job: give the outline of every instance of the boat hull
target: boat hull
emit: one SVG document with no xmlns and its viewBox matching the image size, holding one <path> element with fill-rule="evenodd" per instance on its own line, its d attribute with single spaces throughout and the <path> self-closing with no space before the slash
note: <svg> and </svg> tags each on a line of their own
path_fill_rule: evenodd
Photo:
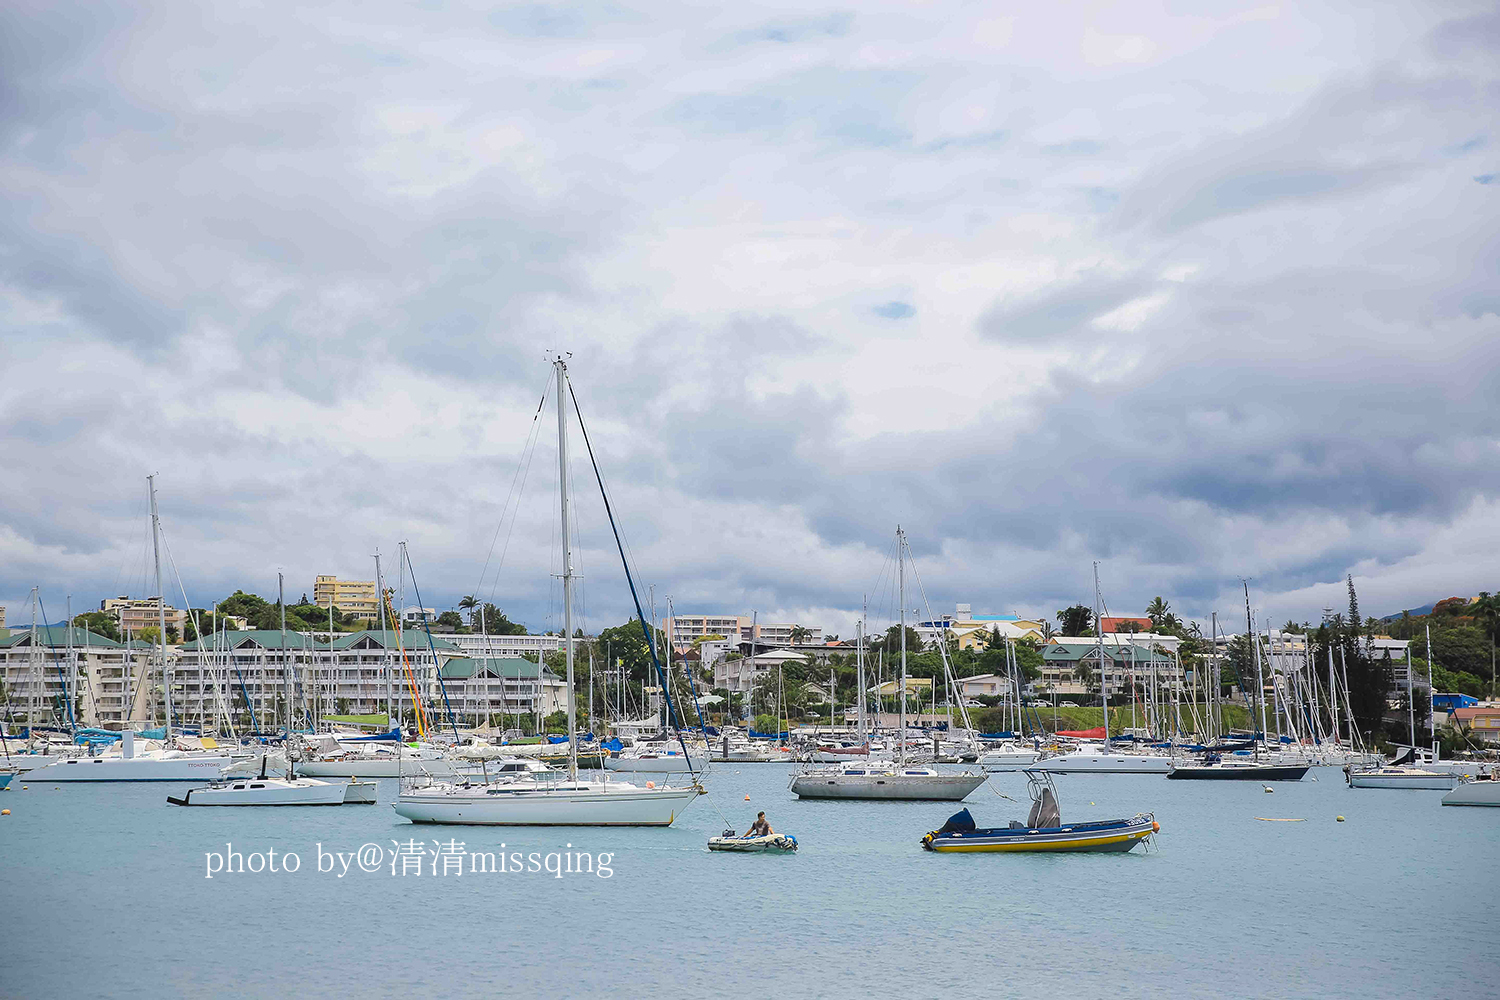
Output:
<svg viewBox="0 0 1500 1000">
<path fill-rule="evenodd" d="M 985 781 L 987 776 L 966 774 L 915 775 L 883 774 L 863 775 L 807 773 L 794 776 L 789 789 L 800 798 L 923 801 L 961 801 Z"/>
<path fill-rule="evenodd" d="M 188 789 L 179 796 L 167 796 L 167 803 L 182 806 L 262 807 L 279 806 L 317 806 L 340 805 L 345 804 L 346 788 L 344 784 L 310 780 L 252 780 Z"/>
<path fill-rule="evenodd" d="M 1171 771 L 1171 758 L 1158 756 L 1102 753 L 1071 753 L 1036 762 L 1031 768 L 1052 773 L 1119 773 L 1166 774 Z"/>
<path fill-rule="evenodd" d="M 1167 774 L 1168 779 L 1187 780 L 1234 780 L 1257 781 L 1300 781 L 1312 765 L 1237 765 L 1228 767 L 1213 765 L 1185 765 L 1173 767 Z"/>
<path fill-rule="evenodd" d="M 687 758 L 680 755 L 643 758 L 633 757 L 608 757 L 603 760 L 604 768 L 611 771 L 643 773 L 679 773 L 686 774 L 690 771 L 699 772 L 704 768 L 702 757 Z"/>
<path fill-rule="evenodd" d="M 668 826 L 699 794 L 697 787 L 681 788 L 601 790 L 608 786 L 582 787 L 575 789 L 545 789 L 523 788 L 486 792 L 481 785 L 477 790 L 447 792 L 440 790 L 425 789 L 402 793 L 393 807 L 397 813 L 412 822 L 453 825 L 518 826 Z"/>
<path fill-rule="evenodd" d="M 1441 798 L 1444 806 L 1479 806 L 1500 807 L 1500 779 L 1493 780 L 1466 781 L 1456 786 Z"/>
<path fill-rule="evenodd" d="M 1459 780 L 1458 776 L 1438 773 L 1412 774 L 1404 774 L 1366 773 L 1354 772 L 1349 775 L 1348 782 L 1350 787 L 1355 788 L 1430 790 L 1452 790 Z"/>
<path fill-rule="evenodd" d="M 163 759 L 148 757 L 112 757 L 63 759 L 30 772 L 27 778 L 41 782 L 57 782 L 176 781 L 203 781 L 216 778 L 220 770 L 231 763 L 231 757 L 205 754 Z"/>
<path fill-rule="evenodd" d="M 1131 819 L 1078 824 L 1054 828 L 1001 828 L 945 833 L 932 833 L 923 838 L 922 847 L 937 853 L 1016 853 L 1031 852 L 1108 853 L 1129 851 L 1157 832 L 1153 818 L 1148 814 Z"/>
<path fill-rule="evenodd" d="M 1042 756 L 1039 752 L 1027 750 L 989 752 L 978 757 L 978 764 L 988 772 L 1003 773 L 1021 771 L 1034 767 Z"/>
<path fill-rule="evenodd" d="M 301 762 L 297 765 L 299 772 L 308 776 L 323 777 L 394 778 L 404 774 L 409 776 L 425 772 L 437 777 L 452 777 L 458 772 L 452 762 L 440 759 L 404 759 L 400 761 L 392 759 L 356 759 L 312 760 Z"/>
</svg>

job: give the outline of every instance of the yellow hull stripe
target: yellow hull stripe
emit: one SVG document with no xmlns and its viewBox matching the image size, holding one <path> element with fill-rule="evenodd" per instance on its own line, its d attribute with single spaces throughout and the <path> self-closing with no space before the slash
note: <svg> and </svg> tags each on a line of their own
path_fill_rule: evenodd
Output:
<svg viewBox="0 0 1500 1000">
<path fill-rule="evenodd" d="M 933 845 L 936 852 L 1020 852 L 1077 849 L 1081 847 L 1101 846 L 1147 837 L 1151 830 L 1107 837 L 1097 837 L 1080 839 L 1042 842 L 1022 842 L 1006 844 L 997 843 L 971 844 L 958 844 L 951 842 L 940 842 Z"/>
</svg>

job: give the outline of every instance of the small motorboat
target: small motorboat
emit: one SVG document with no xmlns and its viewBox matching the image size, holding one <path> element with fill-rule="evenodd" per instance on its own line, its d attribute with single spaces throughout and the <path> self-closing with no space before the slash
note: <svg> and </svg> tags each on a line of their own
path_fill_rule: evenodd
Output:
<svg viewBox="0 0 1500 1000">
<path fill-rule="evenodd" d="M 736 836 L 731 829 L 721 836 L 710 838 L 708 842 L 708 850 L 718 852 L 759 853 L 795 853 L 799 847 L 795 836 L 784 834 L 774 834 L 759 836 Z"/>
<path fill-rule="evenodd" d="M 920 845 L 927 850 L 941 853 L 952 852 L 1126 852 L 1153 836 L 1160 828 L 1152 813 L 1141 813 L 1131 818 L 1068 824 L 1062 824 L 1054 786 L 1050 774 L 1035 770 L 1027 772 L 1033 804 L 1026 824 L 1014 820 L 1007 827 L 978 828 L 967 807 L 950 817 L 943 827 L 924 836 Z"/>
<path fill-rule="evenodd" d="M 1500 778 L 1493 774 L 1481 773 L 1478 777 L 1464 779 L 1455 787 L 1444 795 L 1441 801 L 1444 806 L 1483 806 L 1500 807 Z"/>
</svg>

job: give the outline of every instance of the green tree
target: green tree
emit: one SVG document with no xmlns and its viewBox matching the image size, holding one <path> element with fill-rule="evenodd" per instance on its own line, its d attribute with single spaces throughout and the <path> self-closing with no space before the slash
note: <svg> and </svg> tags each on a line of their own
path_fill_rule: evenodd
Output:
<svg viewBox="0 0 1500 1000">
<path fill-rule="evenodd" d="M 468 621 L 472 623 L 473 617 L 473 611 L 480 603 L 477 598 L 472 595 L 466 595 L 459 601 L 458 606 L 463 612 Z"/>
<path fill-rule="evenodd" d="M 480 625 L 486 634 L 493 635 L 523 635 L 528 634 L 525 626 L 510 620 L 506 615 L 503 610 L 491 603 L 485 602 L 480 609 Z"/>
<path fill-rule="evenodd" d="M 73 623 L 76 628 L 83 628 L 110 640 L 120 641 L 121 637 L 115 616 L 107 612 L 99 611 L 90 611 L 74 616 Z"/>
<path fill-rule="evenodd" d="M 1093 611 L 1084 605 L 1079 604 L 1058 611 L 1055 616 L 1061 627 L 1062 634 L 1069 636 L 1093 636 Z"/>
</svg>

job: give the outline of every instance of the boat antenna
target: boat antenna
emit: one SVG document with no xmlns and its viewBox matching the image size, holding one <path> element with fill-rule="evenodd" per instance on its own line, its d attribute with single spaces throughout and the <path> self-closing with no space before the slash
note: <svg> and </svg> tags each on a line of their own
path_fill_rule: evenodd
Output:
<svg viewBox="0 0 1500 1000">
<path fill-rule="evenodd" d="M 558 377 L 565 383 L 579 421 L 580 429 L 601 494 L 608 519 L 622 561 L 622 565 L 653 664 L 658 677 L 672 722 L 676 729 L 680 747 L 687 762 L 690 778 L 696 782 L 696 778 L 691 757 L 688 753 L 682 733 L 682 728 L 658 654 L 652 628 L 647 622 L 612 508 L 577 399 L 570 380 L 565 379 L 561 368 Z"/>
</svg>

